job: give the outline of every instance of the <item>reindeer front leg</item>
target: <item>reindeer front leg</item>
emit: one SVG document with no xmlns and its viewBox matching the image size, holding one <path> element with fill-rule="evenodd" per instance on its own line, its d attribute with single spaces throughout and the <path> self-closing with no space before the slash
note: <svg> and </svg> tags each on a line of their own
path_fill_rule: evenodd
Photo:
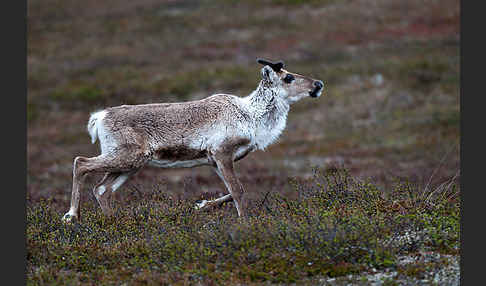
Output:
<svg viewBox="0 0 486 286">
<path fill-rule="evenodd" d="M 242 217 L 246 216 L 246 210 L 245 191 L 241 183 L 236 176 L 234 171 L 233 158 L 233 154 L 228 152 L 220 153 L 217 152 L 211 155 L 211 157 L 215 164 L 217 169 L 217 173 L 223 181 L 229 193 L 229 195 L 224 196 L 222 200 L 228 200 L 231 198 L 233 198 L 239 216 Z"/>
<path fill-rule="evenodd" d="M 203 200 L 196 202 L 196 204 L 195 209 L 199 210 L 201 209 L 205 209 L 214 206 L 219 205 L 225 202 L 233 200 L 230 193 L 219 198 L 212 200 Z"/>
</svg>

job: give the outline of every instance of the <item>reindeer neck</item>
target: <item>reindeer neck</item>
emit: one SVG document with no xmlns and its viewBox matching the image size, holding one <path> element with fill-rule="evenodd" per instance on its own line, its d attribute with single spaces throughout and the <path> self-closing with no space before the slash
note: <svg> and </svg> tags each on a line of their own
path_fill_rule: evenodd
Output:
<svg viewBox="0 0 486 286">
<path fill-rule="evenodd" d="M 263 83 L 260 83 L 257 89 L 253 91 L 250 95 L 245 98 L 249 112 L 254 121 L 255 134 L 256 144 L 259 149 L 263 149 L 275 141 L 280 136 L 286 125 L 286 121 L 289 110 L 289 105 L 277 95 L 276 91 L 271 89 Z"/>
<path fill-rule="evenodd" d="M 255 118 L 270 116 L 270 117 L 276 115 L 272 113 L 278 112 L 277 113 L 283 112 L 287 113 L 289 108 L 288 104 L 277 95 L 277 90 L 276 90 L 263 81 L 261 81 L 258 87 L 251 93 L 245 99 L 248 106 L 253 110 Z"/>
</svg>

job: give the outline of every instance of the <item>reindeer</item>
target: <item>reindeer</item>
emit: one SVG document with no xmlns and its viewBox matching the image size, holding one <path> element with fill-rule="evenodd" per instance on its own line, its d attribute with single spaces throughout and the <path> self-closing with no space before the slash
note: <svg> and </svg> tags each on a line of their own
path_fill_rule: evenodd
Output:
<svg viewBox="0 0 486 286">
<path fill-rule="evenodd" d="M 233 199 L 239 217 L 247 215 L 246 209 L 245 190 L 235 174 L 234 163 L 254 150 L 263 150 L 277 139 L 285 127 L 290 105 L 305 97 L 319 98 L 323 89 L 322 81 L 286 71 L 282 61 L 275 63 L 258 58 L 257 62 L 265 66 L 260 70 L 262 78 L 257 88 L 246 97 L 240 97 L 228 94 L 216 94 L 200 100 L 176 103 L 162 103 L 116 106 L 92 113 L 87 126 L 93 145 L 99 139 L 101 155 L 89 158 L 77 155 L 73 163 L 73 182 L 70 209 L 63 217 L 63 222 L 70 222 L 74 219 L 80 219 L 80 190 L 87 175 L 93 173 L 104 173 L 103 179 L 94 186 L 93 192 L 105 216 L 113 215 L 111 195 L 131 177 L 145 166 L 151 166 L 163 168 L 187 168 L 206 165 L 212 167 L 225 184 L 228 194 L 214 200 L 198 202 L 195 207 L 201 209 Z"/>
</svg>

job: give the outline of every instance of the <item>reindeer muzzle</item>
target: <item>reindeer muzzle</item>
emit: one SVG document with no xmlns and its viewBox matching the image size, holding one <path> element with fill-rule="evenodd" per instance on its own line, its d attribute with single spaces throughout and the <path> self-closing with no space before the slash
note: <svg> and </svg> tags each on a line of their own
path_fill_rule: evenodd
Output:
<svg viewBox="0 0 486 286">
<path fill-rule="evenodd" d="M 314 98 L 319 97 L 321 95 L 323 87 L 324 86 L 322 81 L 318 80 L 320 81 L 314 81 L 313 86 L 314 84 L 314 88 L 313 90 L 309 92 L 309 95 Z"/>
</svg>

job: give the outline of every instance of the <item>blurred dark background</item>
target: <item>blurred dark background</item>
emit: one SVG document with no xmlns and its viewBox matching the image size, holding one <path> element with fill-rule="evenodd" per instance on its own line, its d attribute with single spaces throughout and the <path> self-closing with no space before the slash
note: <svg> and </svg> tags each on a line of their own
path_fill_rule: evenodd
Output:
<svg viewBox="0 0 486 286">
<path fill-rule="evenodd" d="M 406 179 L 421 185 L 437 186 L 459 175 L 460 167 L 460 0 L 335 0 L 311 1 L 288 0 L 244 1 L 119 1 L 29 0 L 28 5 L 28 147 L 28 201 L 34 203 L 46 197 L 61 209 L 68 209 L 71 192 L 72 162 L 75 156 L 98 156 L 98 146 L 91 144 L 86 128 L 90 112 L 114 105 L 185 101 L 204 98 L 214 93 L 223 92 L 245 97 L 258 85 L 261 66 L 255 62 L 258 57 L 285 61 L 287 70 L 323 80 L 326 92 L 318 99 L 306 99 L 292 106 L 286 130 L 280 140 L 265 151 L 254 152 L 237 164 L 237 172 L 249 192 L 261 193 L 271 190 L 290 193 L 289 178 L 304 179 L 312 174 L 312 168 L 347 168 L 353 176 L 373 181 L 385 190 L 391 189 L 397 180 Z M 119 199 L 160 188 L 181 197 L 204 197 L 223 192 L 224 186 L 210 168 L 191 169 L 144 169 L 116 193 Z M 89 179 L 82 197 L 87 204 L 95 204 L 91 189 L 98 176 Z"/>
</svg>

